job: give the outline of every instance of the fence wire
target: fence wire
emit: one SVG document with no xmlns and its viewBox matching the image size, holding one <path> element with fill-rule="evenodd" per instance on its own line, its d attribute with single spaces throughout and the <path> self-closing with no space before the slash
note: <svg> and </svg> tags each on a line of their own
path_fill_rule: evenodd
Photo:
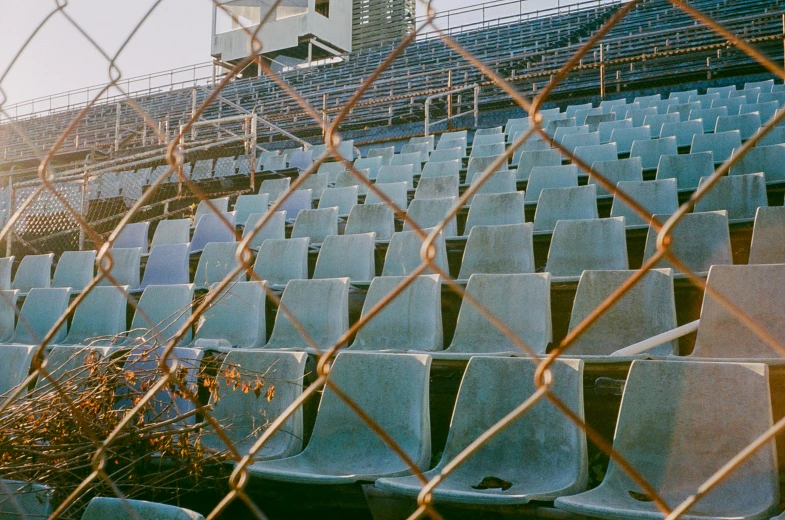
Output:
<svg viewBox="0 0 785 520">
<path fill-rule="evenodd" d="M 756 66 L 783 80 L 785 71 L 773 56 L 782 49 L 782 32 L 766 31 L 782 21 L 781 11 L 762 14 L 772 25 L 753 24 L 738 16 L 719 21 L 682 0 L 668 2 L 689 17 L 682 30 L 664 34 L 652 19 L 650 32 L 624 25 L 629 14 L 654 3 L 641 0 L 599 6 L 595 12 L 581 12 L 554 35 L 549 48 L 506 52 L 507 56 L 473 54 L 455 31 L 442 32 L 434 22 L 441 15 L 426 1 L 427 19 L 404 40 L 355 58 L 369 61 L 360 86 L 341 87 L 323 95 L 309 83 L 321 74 L 340 74 L 340 65 L 281 73 L 260 57 L 244 58 L 213 85 L 169 94 L 185 109 L 174 115 L 156 99 L 125 93 L 117 59 L 165 0 L 156 1 L 115 55 L 108 52 L 70 14 L 67 2 L 57 1 L 0 76 L 0 86 L 11 71 L 25 66 L 23 51 L 54 18 L 66 19 L 104 58 L 111 77 L 82 110 L 17 121 L 0 105 L 5 160 L 27 159 L 27 164 L 6 172 L 0 182 L 4 223 L 0 236 L 16 265 L 23 256 L 96 250 L 97 274 L 62 304 L 67 307 L 51 327 L 41 328 L 17 308 L 16 295 L 1 294 L 35 342 L 25 353 L 32 368 L 25 378 L 9 386 L 0 407 L 1 474 L 6 480 L 34 480 L 50 489 L 24 488 L 38 494 L 53 493 L 51 518 L 78 518 L 93 496 L 162 498 L 175 503 L 190 489 L 226 488 L 206 518 L 218 518 L 240 500 L 255 518 L 265 519 L 266 503 L 255 498 L 248 466 L 318 395 L 328 390 L 351 409 L 421 483 L 411 519 L 444 517 L 433 491 L 492 439 L 545 400 L 583 431 L 597 453 L 612 460 L 668 520 L 681 517 L 783 431 L 784 417 L 677 503 L 668 502 L 658 482 L 648 482 L 644 474 L 555 392 L 554 363 L 665 259 L 700 292 L 717 302 L 781 357 L 785 347 L 777 337 L 675 254 L 674 229 L 756 144 L 785 119 L 785 111 L 779 111 L 707 178 L 671 217 L 661 223 L 626 191 L 547 132 L 542 111 L 551 102 L 566 103 L 565 91 L 612 97 L 637 89 L 678 62 L 689 64 L 678 72 L 690 80 L 718 75 L 724 66 Z M 440 242 L 451 222 L 520 148 L 535 140 L 544 141 L 655 229 L 657 251 L 545 354 L 539 353 L 461 284 L 438 259 Z M 361 331 L 422 274 L 437 273 L 449 291 L 480 314 L 536 365 L 535 392 L 441 467 L 435 478 L 424 475 L 430 466 L 411 458 L 406 448 L 330 376 L 334 360 Z M 420 237 L 420 262 L 397 286 L 325 346 L 281 299 L 281 290 L 263 279 L 254 267 L 255 241 L 326 163 L 340 163 L 361 189 L 393 209 L 396 218 Z M 367 143 L 386 140 L 382 131 L 375 140 L 374 129 L 421 120 L 426 97 L 437 95 L 433 110 L 448 120 L 435 130 L 476 122 L 473 94 L 482 98 L 482 110 L 521 108 L 531 122 L 457 199 L 439 224 L 423 230 L 394 198 L 355 166 L 353 149 L 342 136 L 367 127 Z M 221 276 L 195 297 L 189 292 L 180 311 L 157 322 L 117 269 L 124 263 L 115 247 L 134 224 L 150 222 L 150 237 L 160 223 L 185 219 L 187 228 L 198 223 L 200 209 L 236 238 L 235 265 L 219 265 Z M 272 325 L 271 309 L 287 321 L 315 355 L 304 378 L 290 380 L 276 375 L 276 366 L 249 368 L 230 361 L 233 351 L 188 353 L 180 347 L 244 275 L 260 286 L 269 305 L 267 329 Z M 84 350 L 58 351 L 50 348 L 63 342 L 63 327 L 77 323 L 80 306 L 109 286 L 136 317 L 119 326 L 124 336 L 93 338 Z M 263 180 L 289 179 L 289 184 L 256 223 L 239 232 L 223 201 L 258 192 Z M 427 63 L 403 81 L 392 67 L 425 32 L 439 36 L 427 45 L 447 47 L 453 55 L 448 77 L 437 63 Z M 259 417 L 254 425 L 234 424 L 214 413 L 220 400 L 232 399 L 233 392 L 279 403 L 276 416 Z M 270 170 L 281 144 L 318 150 L 301 173 Z M 270 82 L 250 109 L 239 76 L 252 64 Z M 264 52 L 260 38 L 267 19 L 256 29 L 244 29 L 255 54 Z M 24 492 L 7 494 L 12 508 L 25 518 Z M 123 92 L 123 102 L 109 105 L 100 102 L 109 90 Z M 93 150 L 82 160 L 61 159 L 62 152 Z M 142 265 L 153 258 L 139 255 Z M 451 90 L 472 87 L 458 95 Z"/>
</svg>

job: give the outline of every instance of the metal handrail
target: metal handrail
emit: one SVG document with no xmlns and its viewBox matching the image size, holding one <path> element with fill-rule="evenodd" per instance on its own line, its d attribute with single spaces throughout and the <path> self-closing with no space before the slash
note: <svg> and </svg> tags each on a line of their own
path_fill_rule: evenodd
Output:
<svg viewBox="0 0 785 520">
<path fill-rule="evenodd" d="M 446 118 L 431 122 L 430 119 L 430 106 L 434 100 L 452 95 L 461 92 L 469 90 L 473 90 L 473 108 L 472 112 L 474 116 L 474 126 L 479 125 L 479 100 L 480 86 L 476 84 L 469 86 L 455 89 L 445 92 L 432 95 L 426 98 L 424 106 L 424 134 L 426 137 L 430 135 L 430 126 L 447 122 L 456 118 L 465 116 L 466 112 L 456 114 L 452 114 L 450 109 Z"/>
</svg>

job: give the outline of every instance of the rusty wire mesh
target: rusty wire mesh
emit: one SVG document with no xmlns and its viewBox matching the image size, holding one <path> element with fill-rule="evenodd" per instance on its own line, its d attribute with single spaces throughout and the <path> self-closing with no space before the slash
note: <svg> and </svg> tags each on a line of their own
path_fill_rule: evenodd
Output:
<svg viewBox="0 0 785 520">
<path fill-rule="evenodd" d="M 756 65 L 785 80 L 785 69 L 773 58 L 782 47 L 782 32 L 772 31 L 782 16 L 779 12 L 765 13 L 769 25 L 737 17 L 720 23 L 681 0 L 669 1 L 690 18 L 685 27 L 664 41 L 662 35 L 633 32 L 606 39 L 612 29 L 623 26 L 626 15 L 648 2 L 634 0 L 624 3 L 598 4 L 595 12 L 578 12 L 569 29 L 588 27 L 589 19 L 601 22 L 578 38 L 537 53 L 490 59 L 470 53 L 455 35 L 430 23 L 439 15 L 427 2 L 428 18 L 407 39 L 363 55 L 370 71 L 359 86 L 343 86 L 324 96 L 311 90 L 308 79 L 323 72 L 319 67 L 278 74 L 264 60 L 252 57 L 242 60 L 214 85 L 170 93 L 184 108 L 181 114 L 168 114 L 152 99 L 124 93 L 124 99 L 109 105 L 101 103 L 104 90 L 80 110 L 61 112 L 46 119 L 15 120 L 4 109 L 3 135 L 6 161 L 25 156 L 37 164 L 6 173 L 2 182 L 4 224 L 0 237 L 7 244 L 6 256 L 97 250 L 99 273 L 72 300 L 53 328 L 38 340 L 29 375 L 0 403 L 0 416 L 34 408 L 41 399 L 26 389 L 43 386 L 72 418 L 70 427 L 82 432 L 79 446 L 89 465 L 82 480 L 63 486 L 52 517 L 76 517 L 89 497 L 102 493 L 123 498 L 127 494 L 113 482 L 115 449 L 144 421 L 150 432 L 188 420 L 189 437 L 182 432 L 168 442 L 194 446 L 197 428 L 211 428 L 235 465 L 228 473 L 204 477 L 224 480 L 229 490 L 208 515 L 214 519 L 239 499 L 257 518 L 265 518 L 263 505 L 247 492 L 248 466 L 269 439 L 312 397 L 328 387 L 351 407 L 422 482 L 413 518 L 441 516 L 431 494 L 447 476 L 502 430 L 545 399 L 583 430 L 598 450 L 615 461 L 666 517 L 677 519 L 785 427 L 783 418 L 679 504 L 670 503 L 594 429 L 550 391 L 554 382 L 548 370 L 571 345 L 664 258 L 700 290 L 718 301 L 780 356 L 785 350 L 780 341 L 672 253 L 672 230 L 688 212 L 757 142 L 785 118 L 781 110 L 711 175 L 668 221 L 651 223 L 658 233 L 657 253 L 545 355 L 537 353 L 470 294 L 436 260 L 435 241 L 482 185 L 529 139 L 543 139 L 646 221 L 651 217 L 641 205 L 544 131 L 539 111 L 555 99 L 564 102 L 566 92 L 596 92 L 598 73 L 603 94 L 643 89 L 650 78 L 670 71 L 676 63 L 695 63 L 694 75 L 709 77 L 723 66 Z M 255 252 L 249 246 L 268 221 L 325 162 L 339 162 L 365 188 L 388 205 L 422 239 L 421 264 L 396 288 L 348 328 L 330 348 L 321 348 L 280 302 L 280 293 L 263 284 L 268 301 L 290 320 L 318 356 L 309 378 L 280 416 L 267 418 L 250 443 L 234 446 L 227 426 L 215 419 L 205 399 L 220 377 L 233 379 L 241 391 L 261 392 L 266 373 L 241 376 L 231 366 L 218 376 L 221 356 L 203 362 L 201 370 L 186 366 L 174 355 L 175 348 L 240 275 L 262 283 L 252 266 Z M 472 305 L 538 366 L 536 380 L 538 391 L 449 462 L 439 476 L 428 481 L 403 448 L 330 379 L 331 363 L 352 337 L 421 274 L 434 271 L 463 302 Z M 91 373 L 113 373 L 111 387 L 122 386 L 131 394 L 120 414 L 100 428 L 84 403 L 73 401 L 76 389 L 61 381 L 45 362 L 47 347 L 57 342 L 57 332 L 91 292 L 104 285 L 117 286 L 134 312 L 139 302 L 110 271 L 114 243 L 129 224 L 191 218 L 201 201 L 235 234 L 235 226 L 213 200 L 259 191 L 266 143 L 281 138 L 281 129 L 298 135 L 292 146 L 308 146 L 300 137 L 320 137 L 324 150 L 272 205 L 263 218 L 237 242 L 237 262 L 209 292 L 194 299 L 171 337 L 160 340 L 157 323 L 148 323 L 133 346 L 151 348 L 155 362 L 129 376 L 127 366 L 108 355 L 105 367 L 90 367 Z M 424 230 L 352 164 L 354 158 L 341 153 L 342 132 L 421 120 L 424 98 L 460 87 L 475 89 L 438 98 L 433 108 L 436 113 L 468 116 L 453 124 L 474 125 L 471 92 L 482 94 L 483 105 L 522 108 L 534 124 L 518 136 L 460 197 L 438 227 Z M 447 46 L 461 63 L 448 71 L 434 69 L 429 83 L 391 77 L 390 66 L 426 33 L 431 33 L 433 45 Z M 269 81 L 252 108 L 265 115 L 265 106 L 279 105 L 270 122 L 280 128 L 251 128 L 246 96 L 235 77 L 253 63 Z M 85 162 L 52 164 L 58 153 L 96 147 L 120 148 L 131 142 L 149 148 L 130 157 L 108 158 L 102 153 L 91 154 Z M 105 58 L 111 75 L 104 88 L 123 91 L 122 72 L 114 65 L 116 60 L 83 30 L 82 34 Z M 69 17 L 67 2 L 57 2 L 39 28 L 53 17 L 64 17 L 79 30 L 79 21 Z M 20 45 L 18 58 L 0 74 L 0 84 L 11 69 L 25 66 L 22 52 L 31 40 Z M 113 121 L 117 115 L 118 127 L 89 128 L 87 117 Z M 184 457 L 194 466 L 209 459 L 198 450 Z M 257 33 L 245 29 L 255 53 L 263 52 Z M 172 445 L 144 444 L 144 448 L 165 453 Z M 237 118 L 219 126 L 201 123 L 208 119 Z M 0 435 L 9 435 L 13 425 L 7 425 Z M 160 0 L 147 13 L 153 16 Z"/>
</svg>

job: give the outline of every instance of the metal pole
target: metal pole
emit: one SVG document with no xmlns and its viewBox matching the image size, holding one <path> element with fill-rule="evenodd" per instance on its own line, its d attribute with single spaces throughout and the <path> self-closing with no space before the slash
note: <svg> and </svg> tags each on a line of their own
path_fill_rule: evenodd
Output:
<svg viewBox="0 0 785 520">
<path fill-rule="evenodd" d="M 605 83 L 605 74 L 604 51 L 604 44 L 600 42 L 600 96 L 603 100 L 605 97 L 606 90 Z"/>
<path fill-rule="evenodd" d="M 256 156 L 257 134 L 257 122 L 256 113 L 254 109 L 251 118 L 251 144 L 248 148 L 249 159 L 250 163 L 250 187 L 252 192 L 255 192 L 255 168 Z"/>
<path fill-rule="evenodd" d="M 783 32 L 782 30 L 783 38 L 783 47 L 784 55 L 783 60 L 785 64 L 785 14 L 783 14 L 782 16 L 782 20 Z"/>
<path fill-rule="evenodd" d="M 120 124 L 121 108 L 121 104 L 117 102 L 116 109 L 116 114 L 115 137 L 115 151 L 119 151 L 120 143 Z"/>
<path fill-rule="evenodd" d="M 90 173 L 89 169 L 86 169 L 83 178 L 82 194 L 80 212 L 83 219 L 86 219 L 89 201 L 88 202 L 89 192 L 89 179 Z M 83 226 L 80 226 L 79 237 L 79 250 L 84 251 L 85 234 L 85 230 Z"/>
<path fill-rule="evenodd" d="M 191 120 L 193 123 L 196 115 L 197 101 L 197 93 L 195 87 L 191 93 Z M 192 141 L 196 141 L 196 130 L 195 126 L 192 126 L 191 133 L 191 137 Z"/>
<path fill-rule="evenodd" d="M 479 103 L 480 85 L 474 87 L 474 112 L 475 120 L 474 125 L 475 127 L 479 126 Z"/>
<path fill-rule="evenodd" d="M 424 115 L 424 136 L 426 137 L 430 135 L 429 129 L 430 125 L 430 119 L 429 110 L 431 101 L 429 97 L 425 102 L 424 107 L 425 114 Z"/>
<path fill-rule="evenodd" d="M 13 186 L 13 172 L 14 168 L 13 166 L 9 174 L 8 181 L 9 201 L 8 214 L 9 218 L 14 214 L 15 192 Z M 8 234 L 6 238 L 6 257 L 12 256 L 13 229 L 11 229 Z"/>
<path fill-rule="evenodd" d="M 452 118 L 452 94 L 448 94 L 447 101 L 447 108 L 448 126 L 448 130 L 451 126 L 450 122 Z M 452 90 L 452 70 L 448 70 L 448 80 L 447 84 L 448 90 Z"/>
</svg>

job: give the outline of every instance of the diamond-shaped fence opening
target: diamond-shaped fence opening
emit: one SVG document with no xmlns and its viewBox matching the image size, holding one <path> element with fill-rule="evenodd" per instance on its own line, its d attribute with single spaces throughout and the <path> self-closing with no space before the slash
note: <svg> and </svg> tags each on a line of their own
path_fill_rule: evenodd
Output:
<svg viewBox="0 0 785 520">
<path fill-rule="evenodd" d="M 783 42 L 785 11 L 779 1 L 591 1 L 533 11 L 523 0 L 447 10 L 422 2 L 420 19 L 411 1 L 393 3 L 378 31 L 368 31 L 377 7 L 354 4 L 358 49 L 324 59 L 332 50 L 314 38 L 303 61 L 265 54 L 266 35 L 289 17 L 305 16 L 310 7 L 279 0 L 262 17 L 257 6 L 215 2 L 216 20 L 224 19 L 254 56 L 171 72 L 167 89 L 160 77 L 124 79 L 116 61 L 60 2 L 38 27 L 60 16 L 103 56 L 110 71 L 107 85 L 72 102 L 53 95 L 46 105 L 0 103 L 0 211 L 6 255 L 0 261 L 0 392 L 0 514 L 37 518 L 178 518 L 305 518 L 329 516 L 368 518 L 581 516 L 615 518 L 703 516 L 765 519 L 779 514 L 779 435 L 784 423 L 781 398 L 783 241 Z M 311 5 L 321 18 L 353 3 L 332 1 Z M 35 32 L 0 77 L 25 64 L 25 51 Z M 136 26 L 144 27 L 160 2 Z"/>
</svg>

